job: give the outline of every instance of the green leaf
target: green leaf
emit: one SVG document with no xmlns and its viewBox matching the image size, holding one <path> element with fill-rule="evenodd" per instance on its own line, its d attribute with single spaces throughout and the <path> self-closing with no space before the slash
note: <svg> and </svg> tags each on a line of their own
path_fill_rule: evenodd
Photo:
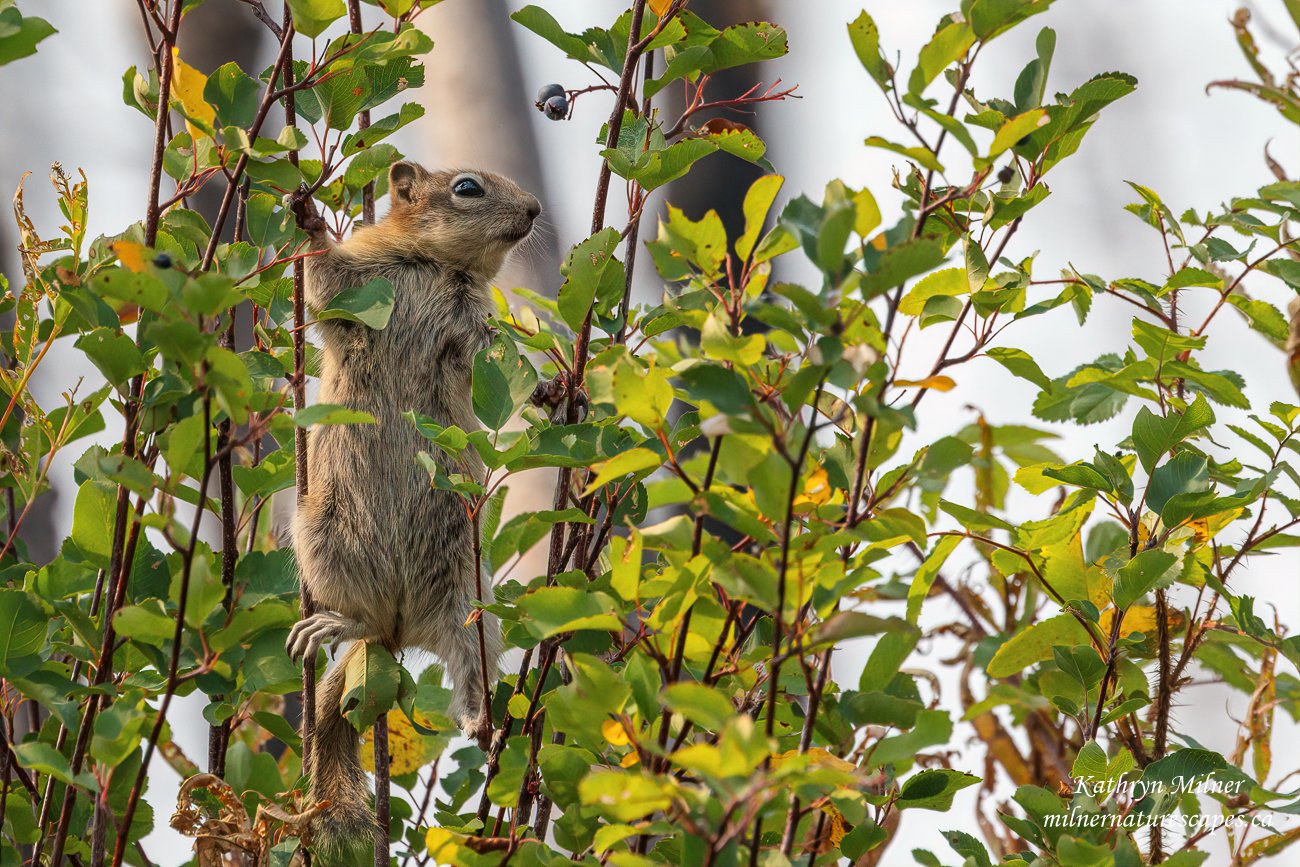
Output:
<svg viewBox="0 0 1300 867">
<path fill-rule="evenodd" d="M 838 611 L 812 629 L 807 642 L 808 647 L 835 644 L 862 637 L 894 633 L 917 633 L 916 627 L 906 621 L 896 617 L 884 618 L 858 611 Z"/>
<path fill-rule="evenodd" d="M 634 164 L 629 166 L 611 158 L 611 166 L 619 176 L 638 182 L 646 191 L 651 191 L 685 175 L 694 163 L 718 150 L 719 145 L 707 139 L 693 138 L 677 142 L 666 147 L 642 150 Z M 607 159 L 616 154 L 614 150 L 607 149 L 601 152 Z"/>
<path fill-rule="evenodd" d="M 893 71 L 881 52 L 878 28 L 871 16 L 864 9 L 856 19 L 848 24 L 848 31 L 853 48 L 864 68 L 882 89 L 889 89 Z"/>
<path fill-rule="evenodd" d="M 585 497 L 601 487 L 625 476 L 639 473 L 659 467 L 663 460 L 661 455 L 648 448 L 636 447 L 607 460 L 595 463 L 591 468 L 597 472 L 584 493 Z"/>
<path fill-rule="evenodd" d="M 498 337 L 487 349 L 476 354 L 473 365 L 472 400 L 476 416 L 491 430 L 500 430 L 531 395 L 537 383 L 536 371 L 528 360 L 520 355 L 514 341 Z"/>
<path fill-rule="evenodd" d="M 579 801 L 579 783 L 590 771 L 594 762 L 591 754 L 577 748 L 548 742 L 538 753 L 538 766 L 541 772 L 544 787 L 554 802 L 562 808 L 567 809 Z"/>
<path fill-rule="evenodd" d="M 1114 758 L 1109 758 L 1103 748 L 1095 741 L 1090 741 L 1079 751 L 1072 768 L 1072 776 L 1088 784 L 1089 789 L 1119 778 L 1136 767 L 1136 761 L 1127 748 L 1120 747 Z"/>
<path fill-rule="evenodd" d="M 121 635 L 144 644 L 161 647 L 175 635 L 175 621 L 160 608 L 157 600 L 151 600 L 146 603 L 138 605 L 126 606 L 119 610 L 113 620 L 115 630 Z"/>
<path fill-rule="evenodd" d="M 345 157 L 354 155 L 370 147 L 410 123 L 424 116 L 425 110 L 423 106 L 413 103 L 406 103 L 401 106 L 397 113 L 372 122 L 369 128 L 351 133 L 344 138 L 342 152 Z"/>
<path fill-rule="evenodd" d="M 719 690 L 699 683 L 688 682 L 673 684 L 665 688 L 661 694 L 661 699 L 664 705 L 695 723 L 704 731 L 720 731 L 736 713 L 736 709 L 732 702 Z"/>
<path fill-rule="evenodd" d="M 1227 296 L 1227 301 L 1245 317 L 1253 329 L 1259 332 L 1279 348 L 1285 348 L 1288 333 L 1288 320 L 1278 308 L 1266 301 L 1248 298 L 1237 294 Z"/>
<path fill-rule="evenodd" d="M 1157 416 L 1146 407 L 1142 407 L 1135 419 L 1132 434 L 1135 449 L 1144 468 L 1150 473 L 1163 455 L 1171 451 L 1189 437 L 1203 430 L 1213 423 L 1215 418 L 1212 408 L 1203 396 L 1198 394 L 1183 413 L 1172 412 L 1166 417 Z"/>
<path fill-rule="evenodd" d="M 705 356 L 716 360 L 731 362 L 742 367 L 752 366 L 759 362 L 767 345 L 766 339 L 760 334 L 749 334 L 733 335 L 724 312 L 717 308 L 706 320 L 701 330 L 700 341 L 700 349 Z"/>
<path fill-rule="evenodd" d="M 229 126 L 248 128 L 254 123 L 261 96 L 261 85 L 242 70 L 236 62 L 228 62 L 209 75 L 203 91 L 203 98 L 216 112 L 218 128 Z"/>
<path fill-rule="evenodd" d="M 876 147 L 893 152 L 908 158 L 927 170 L 941 173 L 945 170 L 933 152 L 927 148 L 919 146 L 906 146 L 892 142 L 882 137 L 873 135 L 865 139 L 864 144 L 869 147 Z"/>
<path fill-rule="evenodd" d="M 673 402 L 674 392 L 667 373 L 661 368 L 655 367 L 643 370 L 634 362 L 625 361 L 615 369 L 613 378 L 614 402 L 619 413 L 648 428 L 655 429 L 663 428 L 667 421 L 667 416 Z"/>
<path fill-rule="evenodd" d="M 557 47 L 573 60 L 585 61 L 595 60 L 603 65 L 609 65 L 604 58 L 593 57 L 586 41 L 580 36 L 566 32 L 563 28 L 549 12 L 539 6 L 529 5 L 511 14 L 513 20 Z"/>
<path fill-rule="evenodd" d="M 1152 474 L 1147 488 L 1146 503 L 1149 508 L 1158 514 L 1163 512 L 1166 506 L 1173 498 L 1183 494 L 1207 492 L 1210 487 L 1206 457 L 1189 452 L 1182 452 L 1172 460 L 1156 469 Z"/>
<path fill-rule="evenodd" d="M 356 424 L 373 424 L 377 421 L 370 413 L 335 404 L 314 404 L 295 413 L 293 417 L 295 425 L 306 428 L 315 425 Z"/>
<path fill-rule="evenodd" d="M 0 9 L 0 65 L 4 65 L 35 53 L 37 44 L 57 31 L 47 20 L 36 16 L 24 16 L 13 5 Z"/>
<path fill-rule="evenodd" d="M 913 624 L 917 623 L 922 605 L 927 596 L 940 570 L 953 550 L 959 545 L 964 537 L 956 535 L 945 535 L 938 540 L 914 575 L 907 595 L 907 620 Z"/>
<path fill-rule="evenodd" d="M 743 260 L 748 259 L 762 230 L 772 205 L 784 182 L 784 176 L 772 174 L 758 178 L 750 187 L 745 196 L 742 208 L 745 219 L 745 230 L 735 243 L 736 254 Z"/>
<path fill-rule="evenodd" d="M 1049 390 L 1052 384 L 1050 379 L 1044 373 L 1036 361 L 1024 350 L 1006 347 L 994 347 L 987 350 L 985 354 L 1003 366 L 1014 375 L 1033 383 L 1043 390 Z"/>
<path fill-rule="evenodd" d="M 915 775 L 904 782 L 895 803 L 897 809 L 925 809 L 945 811 L 951 808 L 955 792 L 980 782 L 980 778 L 968 773 L 947 769 L 927 769 Z"/>
<path fill-rule="evenodd" d="M 870 753 L 866 763 L 868 770 L 891 764 L 900 767 L 914 762 L 917 754 L 926 747 L 949 742 L 953 731 L 952 721 L 947 712 L 940 710 L 925 710 L 918 713 L 916 723 L 911 732 L 881 739 Z"/>
<path fill-rule="evenodd" d="M 616 536 L 611 539 L 609 552 L 611 573 L 610 586 L 623 600 L 631 601 L 637 598 L 641 575 L 643 548 L 641 535 L 634 527 L 628 537 Z"/>
<path fill-rule="evenodd" d="M 996 516 L 960 505 L 946 500 L 940 500 L 939 505 L 941 510 L 955 519 L 966 529 L 973 532 L 981 532 L 995 530 L 1015 530 L 1014 526 Z"/>
<path fill-rule="evenodd" d="M 680 209 L 668 204 L 668 220 L 659 219 L 657 239 L 646 244 L 661 275 L 667 280 L 681 280 L 687 278 L 697 269 L 708 277 L 719 274 L 726 257 L 726 230 L 716 211 L 709 210 L 699 221 L 690 220 Z M 761 198 L 752 203 L 755 207 L 761 202 Z M 758 221 L 761 230 L 762 217 Z"/>
<path fill-rule="evenodd" d="M 145 371 L 149 364 L 132 338 L 111 329 L 102 327 L 86 333 L 79 337 L 76 344 L 104 375 L 106 380 L 116 386 L 122 387 L 133 377 Z"/>
<path fill-rule="evenodd" d="M 50 776 L 66 784 L 74 783 L 74 777 L 68 760 L 50 744 L 40 741 L 29 741 L 13 746 L 13 751 L 21 765 L 33 771 Z"/>
<path fill-rule="evenodd" d="M 1061 614 L 1033 624 L 1017 632 L 1001 645 L 987 665 L 988 674 L 992 677 L 1004 678 L 1016 675 L 1029 666 L 1053 658 L 1053 647 L 1086 644 L 1089 640 L 1089 634 L 1072 614 Z"/>
<path fill-rule="evenodd" d="M 141 708 L 129 702 L 118 700 L 95 716 L 90 754 L 99 762 L 108 767 L 117 767 L 133 754 L 143 739 L 143 729 L 150 719 L 140 712 Z"/>
<path fill-rule="evenodd" d="M 728 68 L 775 58 L 784 55 L 788 49 L 786 31 L 771 22 L 757 21 L 738 24 L 719 31 L 688 10 L 678 14 L 678 21 L 683 25 L 682 38 L 674 45 L 664 73 L 646 83 L 645 92 L 647 97 L 652 96 L 673 81 L 683 78 L 695 80 L 702 74 L 709 74 Z"/>
<path fill-rule="evenodd" d="M 917 64 L 909 78 L 908 89 L 910 94 L 919 96 L 942 71 L 965 55 L 975 41 L 975 33 L 966 22 L 950 20 L 939 28 L 929 42 L 921 50 Z"/>
<path fill-rule="evenodd" d="M 0 673 L 7 677 L 23 676 L 35 670 L 41 663 L 38 653 L 46 644 L 46 636 L 49 619 L 31 593 L 13 589 L 0 589 Z"/>
<path fill-rule="evenodd" d="M 344 181 L 347 186 L 354 188 L 360 188 L 386 174 L 389 168 L 400 156 L 396 148 L 387 143 L 373 145 L 362 151 L 349 162 L 344 174 Z"/>
<path fill-rule="evenodd" d="M 1050 28 L 1043 28 L 1036 39 L 1037 58 L 1026 65 L 1017 79 L 1015 85 L 1015 106 L 1021 111 L 1041 105 L 1056 43 L 1056 33 Z M 1005 2 L 1005 0 L 995 0 L 995 2 Z M 1041 3 L 1044 8 L 1048 3 Z"/>
<path fill-rule="evenodd" d="M 374 330 L 381 330 L 386 327 L 392 314 L 395 298 L 393 286 L 386 278 L 376 277 L 362 286 L 345 289 L 334 296 L 329 306 L 317 313 L 317 319 L 324 321 L 338 319 L 363 324 Z"/>
<path fill-rule="evenodd" d="M 1053 648 L 1053 657 L 1057 666 L 1067 677 L 1076 682 L 1086 690 L 1091 690 L 1098 684 L 1106 668 L 1105 664 L 1096 650 L 1087 644 L 1066 647 L 1058 646 Z"/>
<path fill-rule="evenodd" d="M 580 523 L 593 523 L 593 519 L 581 510 L 572 507 L 564 510 L 550 510 L 522 513 L 511 518 L 494 537 L 489 548 L 490 561 L 493 565 L 505 564 L 510 557 L 527 551 L 548 534 L 554 525 L 561 522 Z"/>
<path fill-rule="evenodd" d="M 992 142 L 986 159 L 991 161 L 1004 152 L 1014 146 L 1024 138 L 1048 121 L 1048 114 L 1046 110 L 1039 108 L 1035 108 L 1007 120 L 998 130 Z"/>
<path fill-rule="evenodd" d="M 862 281 L 862 289 L 865 297 L 870 298 L 902 284 L 906 281 L 932 270 L 944 261 L 944 249 L 935 239 L 921 238 L 888 247 L 871 266 Z"/>
<path fill-rule="evenodd" d="M 562 270 L 566 278 L 559 290 L 557 304 L 562 317 L 567 324 L 576 331 L 581 328 L 591 310 L 599 289 L 607 274 L 611 272 L 611 265 L 617 266 L 617 275 L 621 279 L 622 266 L 614 256 L 620 237 L 618 230 L 610 227 L 598 232 L 574 247 L 565 262 Z"/>
<path fill-rule="evenodd" d="M 1031 16 L 1047 10 L 1053 0 L 974 0 L 970 7 L 970 17 L 972 29 L 980 40 L 986 42 L 1013 27 Z"/>
<path fill-rule="evenodd" d="M 899 312 L 911 316 L 917 316 L 922 313 L 928 300 L 933 297 L 954 297 L 966 294 L 970 291 L 966 268 L 948 268 L 931 273 L 919 281 L 902 299 L 898 308 Z"/>
<path fill-rule="evenodd" d="M 346 660 L 344 691 L 340 703 L 341 711 L 358 731 L 364 731 L 372 726 L 377 719 L 395 705 L 401 680 L 402 669 L 390 651 L 375 643 L 359 641 L 349 651 Z"/>
<path fill-rule="evenodd" d="M 536 589 L 521 597 L 517 603 L 526 616 L 523 623 L 530 633 L 542 639 L 563 633 L 584 630 L 619 630 L 622 626 L 615 601 L 604 593 L 586 591 L 571 587 L 555 586 Z"/>
<path fill-rule="evenodd" d="M 579 792 L 582 803 L 590 807 L 600 814 L 619 822 L 632 822 L 669 807 L 673 800 L 666 785 L 640 774 L 614 770 L 597 770 L 582 779 L 579 785 Z"/>
<path fill-rule="evenodd" d="M 78 490 L 73 512 L 72 541 L 99 567 L 108 568 L 111 555 L 117 495 L 116 486 L 100 481 L 89 480 L 83 483 Z"/>
<path fill-rule="evenodd" d="M 318 36 L 332 23 L 342 17 L 346 12 L 344 0 L 287 0 L 295 27 L 298 32 L 310 38 Z"/>
<path fill-rule="evenodd" d="M 1127 609 L 1153 589 L 1176 562 L 1176 556 L 1159 549 L 1153 549 L 1140 552 L 1127 564 L 1119 569 L 1113 591 L 1113 602 L 1118 609 Z"/>
</svg>

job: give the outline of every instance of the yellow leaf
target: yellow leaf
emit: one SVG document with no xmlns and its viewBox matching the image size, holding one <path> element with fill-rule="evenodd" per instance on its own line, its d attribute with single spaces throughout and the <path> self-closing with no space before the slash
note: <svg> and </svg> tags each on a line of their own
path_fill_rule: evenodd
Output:
<svg viewBox="0 0 1300 867">
<path fill-rule="evenodd" d="M 831 820 L 829 831 L 829 835 L 832 846 L 838 848 L 841 844 L 847 832 L 847 824 L 841 812 L 830 803 L 822 807 L 822 811 L 826 814 L 830 816 Z"/>
<path fill-rule="evenodd" d="M 936 297 L 954 297 L 966 294 L 970 291 L 969 275 L 965 268 L 948 268 L 931 273 L 922 279 L 902 297 L 898 307 L 898 312 L 911 316 L 918 316 L 922 314 L 929 299 Z"/>
<path fill-rule="evenodd" d="M 827 503 L 832 493 L 832 487 L 829 482 L 826 470 L 819 465 L 809 476 L 805 484 L 803 493 L 797 496 L 794 502 L 796 506 L 806 504 L 821 505 Z"/>
<path fill-rule="evenodd" d="M 608 743 L 614 746 L 622 746 L 627 745 L 630 741 L 629 735 L 621 722 L 614 719 L 607 719 L 602 723 L 601 730 L 602 734 Z"/>
<path fill-rule="evenodd" d="M 390 775 L 397 776 L 414 772 L 432 762 L 437 756 L 442 746 L 439 742 L 439 738 L 422 734 L 399 708 L 388 711 Z M 366 732 L 362 740 L 360 756 L 363 769 L 374 773 L 373 729 Z M 421 727 L 428 729 L 433 727 L 432 721 L 418 714 Z"/>
<path fill-rule="evenodd" d="M 1155 636 L 1158 631 L 1155 606 L 1134 605 L 1128 609 L 1123 619 L 1121 627 L 1121 637 L 1126 637 L 1139 632 L 1147 636 Z M 1115 613 L 1114 607 L 1102 611 L 1098 622 L 1107 637 L 1111 634 Z M 1184 621 L 1182 613 L 1172 607 L 1168 612 L 1168 625 L 1171 630 L 1180 629 Z"/>
<path fill-rule="evenodd" d="M 671 5 L 672 0 L 648 0 L 647 4 L 653 13 L 658 17 L 662 17 Z"/>
<path fill-rule="evenodd" d="M 173 64 L 172 99 L 179 104 L 179 110 L 187 118 L 187 127 L 192 137 L 197 139 L 211 131 L 216 119 L 215 110 L 205 101 L 203 94 L 208 78 L 198 70 L 184 62 L 180 57 L 178 48 L 173 48 Z"/>
<path fill-rule="evenodd" d="M 949 391 L 955 387 L 955 381 L 951 378 L 945 375 L 938 375 L 919 380 L 895 380 L 894 384 L 899 387 L 910 387 L 927 388 L 945 392 Z"/>
<path fill-rule="evenodd" d="M 460 837 L 442 828 L 432 827 L 426 832 L 426 844 L 428 852 L 439 866 L 452 864 L 458 853 Z"/>
<path fill-rule="evenodd" d="M 810 765 L 826 767 L 848 773 L 858 770 L 856 765 L 832 754 L 822 748 L 809 748 L 804 754 L 808 757 Z M 774 754 L 771 759 L 771 767 L 778 767 L 785 761 L 801 754 L 798 749 L 792 749 L 780 754 Z"/>
<path fill-rule="evenodd" d="M 143 256 L 144 250 L 143 245 L 127 241 L 117 241 L 110 244 L 111 248 L 117 256 L 122 265 L 134 273 L 139 273 L 144 270 L 145 264 Z"/>
<path fill-rule="evenodd" d="M 870 191 L 864 188 L 853 196 L 853 200 L 855 207 L 855 232 L 864 238 L 881 223 L 881 214 L 877 203 Z"/>
<path fill-rule="evenodd" d="M 634 750 L 625 755 L 619 764 L 623 768 L 629 768 L 639 764 L 639 754 Z"/>
</svg>

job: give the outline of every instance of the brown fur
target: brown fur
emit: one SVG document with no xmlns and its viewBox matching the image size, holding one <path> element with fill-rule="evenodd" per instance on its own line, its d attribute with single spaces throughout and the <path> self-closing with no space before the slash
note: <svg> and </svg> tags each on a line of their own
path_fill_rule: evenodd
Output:
<svg viewBox="0 0 1300 867">
<path fill-rule="evenodd" d="M 318 323 L 323 352 L 319 400 L 370 412 L 377 424 L 321 426 L 309 432 L 309 493 L 298 506 L 293 539 L 302 578 L 321 612 L 297 625 L 290 637 L 291 653 L 312 655 L 323 641 L 375 641 L 393 650 L 417 646 L 442 658 L 456 690 L 452 711 L 467 735 L 483 740 L 492 729 L 484 709 L 483 676 L 477 628 L 464 625 L 480 595 L 473 559 L 472 527 L 459 496 L 434 489 L 415 455 L 429 445 L 401 414 L 411 409 L 441 424 L 477 429 L 471 402 L 472 357 L 489 341 L 490 282 L 513 247 L 527 235 L 540 208 L 536 199 L 505 178 L 485 172 L 432 172 L 403 161 L 390 169 L 392 207 L 388 216 L 372 227 L 359 228 L 345 243 L 332 244 L 318 220 L 308 227 L 315 248 L 324 252 L 307 260 L 306 301 L 313 311 L 327 307 L 337 292 L 385 276 L 395 288 L 395 307 L 388 327 L 380 331 L 338 319 Z M 328 799 L 333 803 L 318 831 L 325 842 L 367 839 L 375 832 L 368 785 L 357 759 L 357 733 L 340 714 L 345 661 L 338 662 L 318 692 L 316 742 L 308 762 L 313 800 Z M 497 618 L 484 615 L 488 682 L 494 682 L 501 641 Z M 456 196 L 451 187 L 466 175 L 480 182 L 484 196 Z M 458 470 L 482 478 L 482 465 L 476 460 Z M 482 601 L 492 602 L 491 582 L 483 576 Z"/>
</svg>

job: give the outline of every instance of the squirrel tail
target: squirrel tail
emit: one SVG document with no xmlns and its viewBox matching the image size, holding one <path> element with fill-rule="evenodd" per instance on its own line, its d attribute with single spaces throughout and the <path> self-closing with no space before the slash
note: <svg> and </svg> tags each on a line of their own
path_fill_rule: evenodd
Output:
<svg viewBox="0 0 1300 867">
<path fill-rule="evenodd" d="M 361 642 L 354 642 L 318 686 L 316 700 L 316 724 L 309 761 L 310 795 L 313 804 L 327 799 L 331 805 L 313 824 L 319 852 L 328 856 L 352 849 L 369 851 L 379 830 L 374 816 L 370 786 L 358 756 L 358 732 L 340 711 L 349 661 L 360 650 Z"/>
</svg>

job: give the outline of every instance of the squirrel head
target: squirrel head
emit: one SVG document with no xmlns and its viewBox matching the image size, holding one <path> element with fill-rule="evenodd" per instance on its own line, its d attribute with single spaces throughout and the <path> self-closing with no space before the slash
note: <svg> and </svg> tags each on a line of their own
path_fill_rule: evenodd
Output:
<svg viewBox="0 0 1300 867">
<path fill-rule="evenodd" d="M 489 279 L 496 275 L 509 252 L 529 235 L 541 208 L 538 199 L 504 177 L 487 171 L 465 170 L 431 172 L 412 161 L 399 161 L 389 171 L 391 207 L 385 222 L 396 231 L 383 233 L 390 238 L 399 237 L 402 245 L 412 254 Z"/>
</svg>

